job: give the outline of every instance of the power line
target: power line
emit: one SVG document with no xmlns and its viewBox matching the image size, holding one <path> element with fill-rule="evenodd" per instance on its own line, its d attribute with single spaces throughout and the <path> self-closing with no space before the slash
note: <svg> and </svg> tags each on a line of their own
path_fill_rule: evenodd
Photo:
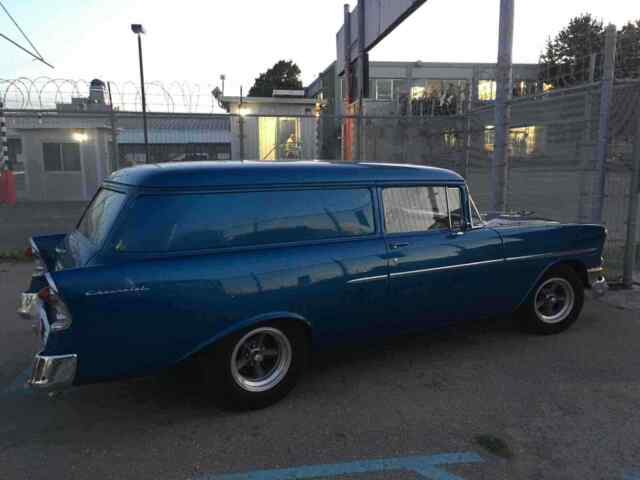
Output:
<svg viewBox="0 0 640 480">
<path fill-rule="evenodd" d="M 0 2 L 0 6 L 4 11 L 28 43 L 35 52 L 35 53 L 32 52 L 7 36 L 1 33 L 0 32 L 0 36 L 2 37 L 31 56 L 35 59 L 43 63 L 53 69 L 55 67 L 46 61 L 44 59 L 42 55 L 26 34 L 1 1 Z"/>
</svg>

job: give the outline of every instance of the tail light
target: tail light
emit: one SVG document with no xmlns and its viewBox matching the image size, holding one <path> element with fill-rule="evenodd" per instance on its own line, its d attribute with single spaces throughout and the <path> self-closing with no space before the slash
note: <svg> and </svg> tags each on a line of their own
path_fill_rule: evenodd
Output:
<svg viewBox="0 0 640 480">
<path fill-rule="evenodd" d="M 26 248 L 24 252 L 24 256 L 27 258 L 33 258 L 34 255 L 33 248 L 30 246 Z"/>
<path fill-rule="evenodd" d="M 52 315 L 52 320 L 50 326 L 51 331 L 56 332 L 67 330 L 72 324 L 72 318 L 68 308 L 56 291 L 51 287 L 49 286 L 42 289 L 38 292 L 38 297 L 50 307 Z"/>
</svg>

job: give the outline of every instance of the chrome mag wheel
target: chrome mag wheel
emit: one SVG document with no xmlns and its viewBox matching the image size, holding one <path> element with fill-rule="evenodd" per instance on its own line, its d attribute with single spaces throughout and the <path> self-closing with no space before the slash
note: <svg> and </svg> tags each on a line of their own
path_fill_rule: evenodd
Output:
<svg viewBox="0 0 640 480">
<path fill-rule="evenodd" d="M 264 327 L 253 330 L 240 339 L 235 346 L 231 358 L 231 371 L 234 381 L 245 391 L 255 393 L 265 392 L 275 388 L 286 376 L 292 363 L 292 349 L 290 341 L 282 331 L 271 327 Z"/>
<path fill-rule="evenodd" d="M 547 324 L 557 324 L 563 322 L 571 313 L 575 304 L 576 296 L 573 287 L 569 281 L 563 278 L 550 278 L 540 285 L 537 290 L 534 299 L 535 312 L 538 318 L 543 322 Z"/>
</svg>

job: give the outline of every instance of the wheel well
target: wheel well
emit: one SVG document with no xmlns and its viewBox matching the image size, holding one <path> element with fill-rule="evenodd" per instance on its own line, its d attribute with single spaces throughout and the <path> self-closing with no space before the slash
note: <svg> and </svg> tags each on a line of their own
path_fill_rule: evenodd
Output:
<svg viewBox="0 0 640 480">
<path fill-rule="evenodd" d="M 578 261 L 563 261 L 557 265 L 564 265 L 569 267 L 573 269 L 578 275 L 586 288 L 589 288 L 588 274 L 586 266 L 582 262 Z"/>
<path fill-rule="evenodd" d="M 296 319 L 290 318 L 278 318 L 268 321 L 266 321 L 262 324 L 271 324 L 275 323 L 299 329 L 304 332 L 304 334 L 308 342 L 309 346 L 311 346 L 312 338 L 312 330 L 310 325 L 304 321 Z"/>
</svg>

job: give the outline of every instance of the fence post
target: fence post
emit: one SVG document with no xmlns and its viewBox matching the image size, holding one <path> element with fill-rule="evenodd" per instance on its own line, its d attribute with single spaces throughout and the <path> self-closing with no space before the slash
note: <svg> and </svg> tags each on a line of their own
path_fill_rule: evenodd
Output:
<svg viewBox="0 0 640 480">
<path fill-rule="evenodd" d="M 0 100 L 0 127 L 1 145 L 2 149 L 0 163 L 0 173 L 6 169 L 9 169 L 8 146 L 8 142 L 6 120 L 4 108 L 4 103 Z"/>
<path fill-rule="evenodd" d="M 594 195 L 592 218 L 593 223 L 601 224 L 603 219 L 606 179 L 606 162 L 609 150 L 609 121 L 610 111 L 613 95 L 613 87 L 615 72 L 615 67 L 617 30 L 615 25 L 609 24 L 606 30 L 604 60 L 604 70 L 601 91 L 599 121 L 599 129 L 596 149 Z"/>
<path fill-rule="evenodd" d="M 636 127 L 633 146 L 631 182 L 630 188 L 627 230 L 625 249 L 623 275 L 623 283 L 625 287 L 631 288 L 634 282 L 633 275 L 637 264 L 638 216 L 640 212 L 640 101 L 636 107 Z"/>
<path fill-rule="evenodd" d="M 585 92 L 584 124 L 583 128 L 582 145 L 578 149 L 579 155 L 583 158 L 578 158 L 578 162 L 582 169 L 582 174 L 578 210 L 578 218 L 581 223 L 588 221 L 588 214 L 586 208 L 586 200 L 588 196 L 588 189 L 591 182 L 587 172 L 591 172 L 591 166 L 593 159 L 592 134 L 592 106 L 593 100 L 592 87 L 595 81 L 595 69 L 597 58 L 597 53 L 592 53 L 590 57 L 588 83 Z"/>
<path fill-rule="evenodd" d="M 464 138 L 463 155 L 462 176 L 468 181 L 470 158 L 472 143 L 472 136 L 471 132 L 472 126 L 472 121 L 471 116 L 474 88 L 473 86 L 476 82 L 476 76 L 474 72 L 472 83 L 467 90 L 468 97 L 466 100 L 464 108 L 464 117 L 463 128 Z"/>
<path fill-rule="evenodd" d="M 496 74 L 495 128 L 495 142 L 491 173 L 492 210 L 496 212 L 504 211 L 507 207 L 508 167 L 509 155 L 508 148 L 511 111 L 509 105 L 512 95 L 512 62 L 514 19 L 514 0 L 500 0 L 500 9 L 499 41 L 498 60 Z"/>
</svg>

